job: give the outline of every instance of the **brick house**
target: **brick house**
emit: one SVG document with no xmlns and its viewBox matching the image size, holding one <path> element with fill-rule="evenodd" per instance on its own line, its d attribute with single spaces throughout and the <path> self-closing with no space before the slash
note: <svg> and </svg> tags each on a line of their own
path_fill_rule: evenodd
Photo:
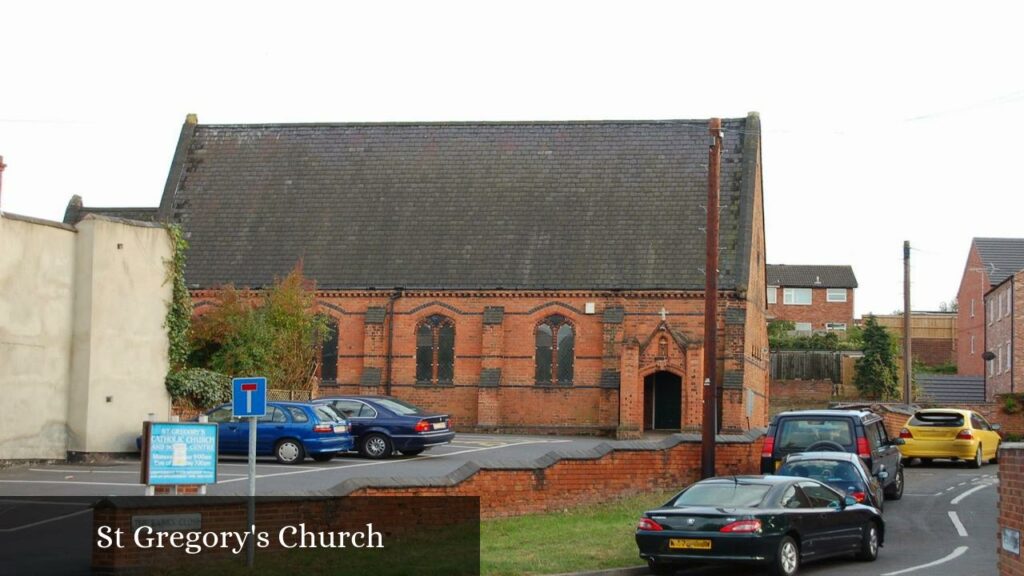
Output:
<svg viewBox="0 0 1024 576">
<path fill-rule="evenodd" d="M 1024 381 L 1024 341 L 1021 337 L 1024 333 L 1024 270 L 1020 270 L 1008 276 L 999 284 L 985 294 L 985 338 L 986 350 L 993 354 L 993 358 L 985 363 L 985 382 L 986 400 L 993 401 L 998 394 L 1021 392 Z"/>
<path fill-rule="evenodd" d="M 701 425 L 703 366 L 704 211 L 708 146 L 707 120 L 257 125 L 201 125 L 191 114 L 183 127 L 159 210 L 159 220 L 181 223 L 191 244 L 186 275 L 199 314 L 217 304 L 218 287 L 228 284 L 259 288 L 286 274 L 301 258 L 305 274 L 316 281 L 318 308 L 335 327 L 322 355 L 321 393 L 389 394 L 453 415 L 460 429 L 610 433 L 633 438 L 646 429 L 697 430 Z M 719 319 L 720 426 L 727 431 L 767 425 L 767 336 L 765 327 L 764 238 L 759 117 L 724 120 Z"/>
<path fill-rule="evenodd" d="M 854 293 L 858 283 L 851 266 L 840 265 L 770 265 L 766 267 L 768 315 L 771 320 L 794 321 L 796 330 L 802 332 L 825 331 L 843 331 L 853 326 L 854 312 Z"/>
<path fill-rule="evenodd" d="M 986 373 L 986 366 L 981 356 L 987 350 L 986 329 L 986 293 L 1002 283 L 1014 273 L 1024 268 L 1024 239 L 992 238 L 973 238 L 957 296 L 958 309 L 957 326 L 957 368 L 959 374 L 983 377 Z"/>
</svg>

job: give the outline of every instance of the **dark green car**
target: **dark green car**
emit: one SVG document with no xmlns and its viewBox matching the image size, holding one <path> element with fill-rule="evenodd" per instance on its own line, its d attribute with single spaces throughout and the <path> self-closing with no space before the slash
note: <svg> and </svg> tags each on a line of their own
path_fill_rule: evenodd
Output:
<svg viewBox="0 0 1024 576">
<path fill-rule="evenodd" d="M 865 561 L 874 561 L 884 540 L 884 521 L 876 509 L 856 503 L 855 499 L 843 496 L 828 486 L 814 479 L 778 476 L 740 476 L 711 478 L 692 485 L 675 496 L 660 508 L 645 512 L 638 524 L 635 537 L 641 555 L 655 574 L 671 574 L 678 568 L 711 563 L 765 564 L 777 575 L 793 576 L 802 562 L 849 554 Z"/>
</svg>

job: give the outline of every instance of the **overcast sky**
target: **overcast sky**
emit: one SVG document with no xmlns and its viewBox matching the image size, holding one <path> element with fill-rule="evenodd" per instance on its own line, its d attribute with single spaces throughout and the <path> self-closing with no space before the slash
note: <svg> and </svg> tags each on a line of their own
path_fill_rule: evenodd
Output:
<svg viewBox="0 0 1024 576">
<path fill-rule="evenodd" d="M 60 220 L 70 195 L 81 194 L 87 206 L 157 206 L 185 113 L 196 112 L 201 123 L 460 120 L 736 118 L 756 109 L 762 117 L 768 263 L 851 264 L 857 276 L 856 314 L 902 309 L 902 241 L 913 243 L 913 309 L 932 309 L 955 297 L 972 236 L 1024 237 L 1021 167 L 1024 145 L 1024 35 L 1019 30 L 1023 8 L 966 3 L 598 2 L 364 2 L 342 9 L 330 3 L 178 2 L 3 2 L 0 7 L 0 151 L 5 158 L 2 210 Z"/>
</svg>

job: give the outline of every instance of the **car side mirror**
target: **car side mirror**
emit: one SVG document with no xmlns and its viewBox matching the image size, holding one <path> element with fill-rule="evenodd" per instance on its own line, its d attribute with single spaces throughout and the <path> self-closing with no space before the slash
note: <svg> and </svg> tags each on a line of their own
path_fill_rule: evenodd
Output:
<svg viewBox="0 0 1024 576">
<path fill-rule="evenodd" d="M 990 427 L 992 431 L 1000 431 L 1002 427 L 1001 426 L 1000 424 L 991 424 Z"/>
<path fill-rule="evenodd" d="M 854 497 L 850 496 L 845 496 L 843 500 L 843 508 L 857 504 L 857 501 Z"/>
<path fill-rule="evenodd" d="M 901 445 L 905 445 L 906 443 L 904 438 L 895 438 L 892 443 L 895 445 L 899 446 Z"/>
<path fill-rule="evenodd" d="M 877 478 L 882 481 L 886 480 L 889 476 L 888 472 L 883 470 L 876 475 Z"/>
</svg>

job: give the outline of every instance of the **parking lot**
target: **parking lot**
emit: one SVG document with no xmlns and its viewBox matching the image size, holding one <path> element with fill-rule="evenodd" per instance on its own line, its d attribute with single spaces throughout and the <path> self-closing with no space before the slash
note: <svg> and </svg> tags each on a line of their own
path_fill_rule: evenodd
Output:
<svg viewBox="0 0 1024 576">
<path fill-rule="evenodd" d="M 257 492 L 262 495 L 285 495 L 326 493 L 348 479 L 392 477 L 415 478 L 445 476 L 472 461 L 479 464 L 528 462 L 556 449 L 563 453 L 583 452 L 600 444 L 614 442 L 601 438 L 459 434 L 451 444 L 434 447 L 418 456 L 408 457 L 399 455 L 386 460 L 370 460 L 353 453 L 342 455 L 321 464 L 308 459 L 300 465 L 280 465 L 271 458 L 260 458 L 257 464 Z M 139 461 L 126 461 L 100 465 L 45 464 L 20 466 L 0 471 L 0 494 L 8 496 L 142 495 L 145 487 L 139 483 Z M 218 483 L 209 487 L 208 493 L 214 495 L 245 495 L 247 488 L 247 462 L 245 457 L 224 456 L 220 459 L 218 467 Z"/>
</svg>

